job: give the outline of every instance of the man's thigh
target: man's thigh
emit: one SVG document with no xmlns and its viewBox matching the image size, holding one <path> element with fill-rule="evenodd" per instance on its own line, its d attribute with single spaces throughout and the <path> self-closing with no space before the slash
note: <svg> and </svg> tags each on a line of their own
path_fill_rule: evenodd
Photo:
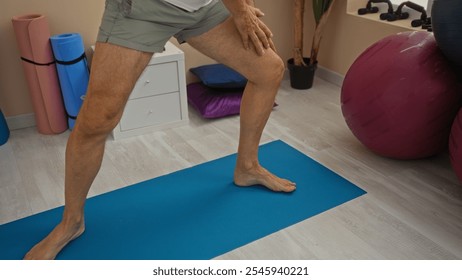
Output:
<svg viewBox="0 0 462 280">
<path fill-rule="evenodd" d="M 258 79 L 260 74 L 266 71 L 271 71 L 276 65 L 280 65 L 281 59 L 271 48 L 265 49 L 265 53 L 260 56 L 253 48 L 245 49 L 239 32 L 236 27 L 232 18 L 228 18 L 227 20 L 204 34 L 190 38 L 187 42 L 194 48 L 213 59 L 232 68 L 240 73 L 250 80 L 254 80 Z"/>
<path fill-rule="evenodd" d="M 86 97 L 83 105 L 79 114 L 79 119 L 84 118 L 91 121 L 95 119 L 101 120 L 101 118 L 106 118 L 116 122 L 120 119 L 123 109 L 136 82 L 144 69 L 152 57 L 152 53 L 139 51 L 108 43 L 97 42 L 96 44 L 91 66 L 90 79 Z"/>
</svg>

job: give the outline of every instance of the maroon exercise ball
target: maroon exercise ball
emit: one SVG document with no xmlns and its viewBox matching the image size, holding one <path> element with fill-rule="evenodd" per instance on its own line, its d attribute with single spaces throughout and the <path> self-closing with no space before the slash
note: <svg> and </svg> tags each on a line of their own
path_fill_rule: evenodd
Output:
<svg viewBox="0 0 462 280">
<path fill-rule="evenodd" d="M 452 123 L 461 104 L 462 93 L 455 74 L 439 49 L 432 33 L 424 31 L 405 32 L 389 36 L 372 45 L 359 56 L 348 71 L 343 84 L 341 94 L 342 111 L 347 124 L 353 133 L 364 145 L 377 154 L 387 157 L 398 159 L 415 159 L 428 157 L 434 155 L 447 148 Z"/>
<path fill-rule="evenodd" d="M 462 183 L 462 108 L 457 115 L 452 127 L 449 144 L 449 148 L 451 163 L 453 168 L 461 183 Z"/>
</svg>

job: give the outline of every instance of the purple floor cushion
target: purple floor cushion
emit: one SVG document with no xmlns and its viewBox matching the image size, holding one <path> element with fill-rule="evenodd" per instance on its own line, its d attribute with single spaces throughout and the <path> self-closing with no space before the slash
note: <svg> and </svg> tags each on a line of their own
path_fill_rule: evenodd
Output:
<svg viewBox="0 0 462 280">
<path fill-rule="evenodd" d="M 205 118 L 218 118 L 226 116 L 235 115 L 239 114 L 240 110 L 240 105 L 243 93 L 243 89 L 222 89 L 210 88 L 201 83 L 192 83 L 187 86 L 187 90 L 188 102 Z"/>
</svg>

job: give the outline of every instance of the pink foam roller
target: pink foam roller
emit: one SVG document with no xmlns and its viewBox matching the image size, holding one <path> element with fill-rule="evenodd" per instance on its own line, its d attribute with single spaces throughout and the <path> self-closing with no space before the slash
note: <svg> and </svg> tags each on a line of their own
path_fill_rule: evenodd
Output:
<svg viewBox="0 0 462 280">
<path fill-rule="evenodd" d="M 23 59 L 22 63 L 30 94 L 35 116 L 38 132 L 42 134 L 56 134 L 64 132 L 67 128 L 67 120 L 55 65 L 51 47 L 49 40 L 50 34 L 48 22 L 45 16 L 32 14 L 34 15 L 14 16 L 12 21 L 21 57 Z"/>
<path fill-rule="evenodd" d="M 379 155 L 399 159 L 415 159 L 429 157 L 447 149 L 449 135 L 452 123 L 461 104 L 462 93 L 455 74 L 446 59 L 438 48 L 432 33 L 421 30 L 421 32 L 404 32 L 384 38 L 370 47 L 358 57 L 349 70 L 345 78 L 341 93 L 342 111 L 347 124 L 355 136 L 368 148 Z"/>
</svg>

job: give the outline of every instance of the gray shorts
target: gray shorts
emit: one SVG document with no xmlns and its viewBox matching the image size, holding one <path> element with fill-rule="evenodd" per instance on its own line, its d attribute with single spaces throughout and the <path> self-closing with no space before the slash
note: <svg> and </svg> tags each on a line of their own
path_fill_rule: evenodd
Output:
<svg viewBox="0 0 462 280">
<path fill-rule="evenodd" d="M 189 38 L 200 35 L 204 33 L 226 20 L 229 16 L 229 12 L 221 1 L 216 0 L 210 4 L 194 12 L 189 12 L 161 0 L 106 0 L 105 9 L 102 20 L 97 39 L 98 42 L 106 42 L 141 51 L 150 52 L 162 52 L 167 41 L 173 36 L 181 43 L 186 42 Z"/>
</svg>

